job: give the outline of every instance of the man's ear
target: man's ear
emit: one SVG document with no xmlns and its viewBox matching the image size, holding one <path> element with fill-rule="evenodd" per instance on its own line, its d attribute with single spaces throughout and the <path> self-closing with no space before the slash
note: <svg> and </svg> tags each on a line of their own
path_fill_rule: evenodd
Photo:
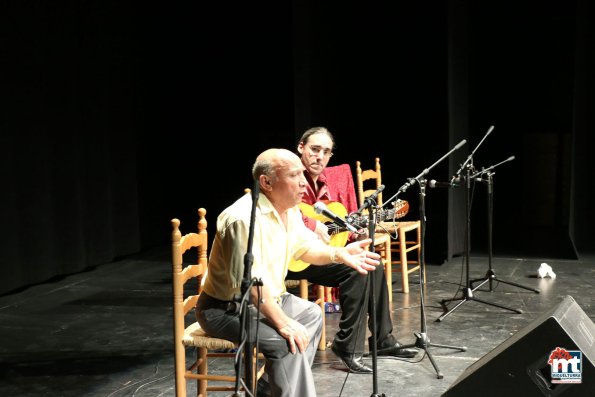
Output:
<svg viewBox="0 0 595 397">
<path fill-rule="evenodd" d="M 268 176 L 264 175 L 260 175 L 259 180 L 259 182 L 261 190 L 265 190 L 267 191 L 271 190 L 272 186 L 272 182 L 270 178 Z"/>
<path fill-rule="evenodd" d="M 300 142 L 297 147 L 297 149 L 298 153 L 303 154 L 304 147 L 304 143 L 302 142 Z"/>
</svg>

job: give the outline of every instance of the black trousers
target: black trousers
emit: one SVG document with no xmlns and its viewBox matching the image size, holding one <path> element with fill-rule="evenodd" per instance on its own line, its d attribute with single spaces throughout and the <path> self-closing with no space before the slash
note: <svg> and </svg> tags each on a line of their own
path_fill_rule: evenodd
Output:
<svg viewBox="0 0 595 397">
<path fill-rule="evenodd" d="M 329 287 L 339 287 L 339 299 L 342 311 L 339 326 L 339 330 L 336 334 L 333 343 L 340 351 L 357 354 L 363 354 L 365 349 L 366 323 L 372 333 L 372 322 L 368 314 L 375 309 L 376 321 L 376 339 L 378 348 L 390 347 L 398 341 L 392 334 L 392 325 L 387 284 L 382 263 L 375 270 L 365 275 L 361 275 L 355 270 L 343 264 L 329 264 L 324 266 L 311 265 L 299 272 L 289 271 L 286 279 L 296 280 L 305 279 L 312 283 Z M 374 290 L 376 307 L 372 308 L 370 296 L 369 278 L 374 276 Z"/>
</svg>

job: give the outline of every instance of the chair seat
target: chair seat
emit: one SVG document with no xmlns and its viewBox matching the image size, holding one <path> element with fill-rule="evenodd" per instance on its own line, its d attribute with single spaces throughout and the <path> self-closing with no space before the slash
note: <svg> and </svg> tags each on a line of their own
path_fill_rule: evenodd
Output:
<svg viewBox="0 0 595 397">
<path fill-rule="evenodd" d="M 237 345 L 229 340 L 209 336 L 200 326 L 198 322 L 194 322 L 185 329 L 182 341 L 185 346 L 194 347 L 202 347 L 213 350 L 228 349 L 232 349 L 237 347 Z"/>
<path fill-rule="evenodd" d="M 382 231 L 391 233 L 395 233 L 399 228 L 403 228 L 406 232 L 412 230 L 416 229 L 419 225 L 419 221 L 397 221 L 395 222 L 389 221 L 378 222 L 378 231 Z"/>
<path fill-rule="evenodd" d="M 385 244 L 389 244 L 390 246 L 391 238 L 390 234 L 385 233 L 381 230 L 377 230 L 375 233 L 374 238 L 374 242 L 375 246 L 381 246 Z"/>
</svg>

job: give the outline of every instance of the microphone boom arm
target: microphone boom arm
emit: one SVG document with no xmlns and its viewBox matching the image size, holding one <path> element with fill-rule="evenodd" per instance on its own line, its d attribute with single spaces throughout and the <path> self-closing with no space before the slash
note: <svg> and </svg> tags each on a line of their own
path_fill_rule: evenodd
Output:
<svg viewBox="0 0 595 397">
<path fill-rule="evenodd" d="M 429 167 L 423 170 L 419 175 L 414 178 L 408 178 L 408 181 L 400 187 L 396 194 L 394 195 L 384 203 L 382 207 L 386 206 L 389 203 L 396 199 L 400 193 L 405 192 L 408 188 L 416 183 L 419 183 L 420 179 L 429 173 L 430 170 L 446 158 L 453 152 L 461 147 L 466 143 L 465 139 L 459 142 L 459 143 L 443 156 Z"/>
<path fill-rule="evenodd" d="M 492 131 L 494 128 L 493 124 L 488 130 L 487 132 L 482 139 L 469 155 L 465 161 L 458 170 L 455 175 L 460 175 L 462 171 L 466 166 L 468 162 L 472 159 L 474 154 L 476 151 L 487 137 Z"/>
<path fill-rule="evenodd" d="M 487 173 L 498 166 L 507 162 L 515 159 L 515 156 L 511 156 L 505 160 L 501 161 L 501 162 L 491 166 L 478 172 L 474 175 L 469 178 L 474 179 L 483 175 Z"/>
</svg>

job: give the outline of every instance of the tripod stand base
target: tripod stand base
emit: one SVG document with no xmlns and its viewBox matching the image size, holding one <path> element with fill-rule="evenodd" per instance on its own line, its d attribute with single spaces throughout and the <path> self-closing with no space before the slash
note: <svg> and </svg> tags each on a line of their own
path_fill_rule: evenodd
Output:
<svg viewBox="0 0 595 397">
<path fill-rule="evenodd" d="M 489 291 L 492 292 L 493 290 L 493 282 L 497 282 L 502 283 L 532 291 L 536 293 L 540 293 L 540 290 L 538 289 L 526 286 L 516 283 L 499 279 L 497 277 L 493 269 L 489 269 L 486 274 L 484 278 L 472 280 L 470 282 L 471 287 L 478 282 L 482 282 L 476 287 L 472 290 L 476 290 L 487 282 L 489 282 Z"/>
<path fill-rule="evenodd" d="M 440 302 L 444 307 L 447 302 L 456 301 L 461 301 L 451 309 L 442 314 L 436 321 L 440 322 L 447 316 L 455 310 L 465 303 L 469 301 L 475 301 L 514 312 L 518 314 L 522 314 L 521 310 L 511 308 L 501 305 L 485 301 L 474 297 L 473 295 L 473 291 L 483 285 L 487 280 L 474 289 L 469 288 L 463 289 L 463 295 L 461 298 L 445 299 Z"/>
<path fill-rule="evenodd" d="M 463 347 L 431 343 L 429 338 L 426 333 L 413 333 L 416 337 L 415 343 L 401 346 L 404 348 L 408 348 L 415 347 L 424 350 L 426 355 L 430 361 L 435 370 L 437 374 L 437 379 L 443 379 L 443 375 L 440 371 L 429 350 L 429 347 L 437 347 L 453 349 L 461 351 L 466 351 L 467 347 L 463 346 Z"/>
</svg>

